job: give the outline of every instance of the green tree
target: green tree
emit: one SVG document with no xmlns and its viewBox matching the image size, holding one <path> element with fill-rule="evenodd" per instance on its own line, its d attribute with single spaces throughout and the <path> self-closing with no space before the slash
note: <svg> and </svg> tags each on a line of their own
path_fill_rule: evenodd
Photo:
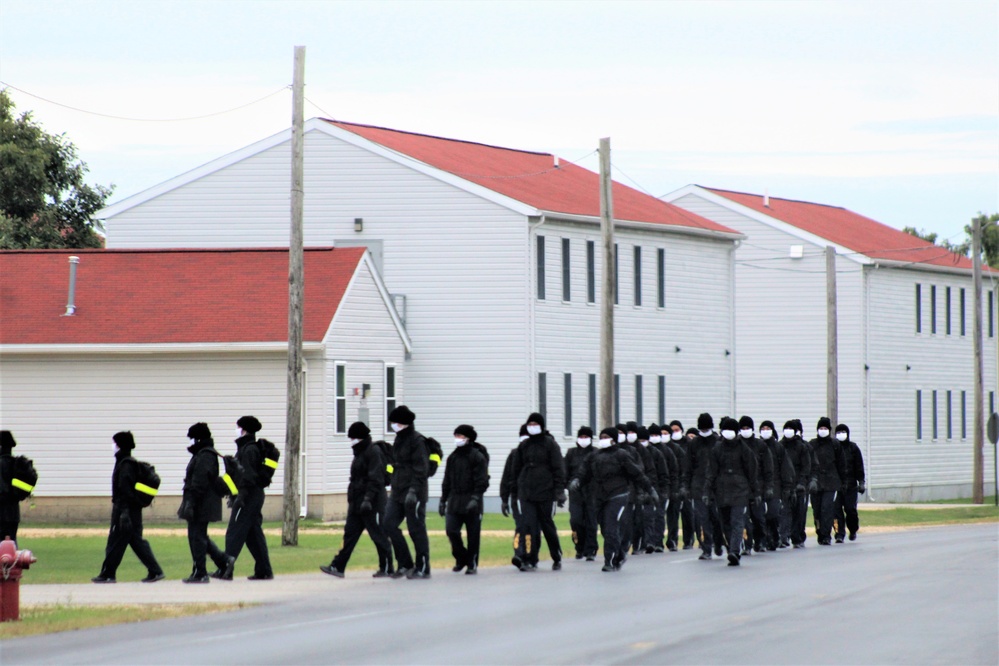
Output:
<svg viewBox="0 0 999 666">
<path fill-rule="evenodd" d="M 990 215 L 980 212 L 972 221 L 980 221 L 982 230 L 982 249 L 985 263 L 993 268 L 999 268 L 999 213 Z M 965 230 L 969 240 L 972 236 L 972 225 L 966 225 Z M 970 251 L 970 239 L 968 242 Z"/>
<path fill-rule="evenodd" d="M 925 230 L 918 230 L 913 227 L 903 227 L 904 232 L 944 248 L 954 253 L 966 256 L 970 254 L 971 246 L 970 235 L 970 227 L 966 227 L 966 232 L 968 236 L 967 240 L 961 243 L 957 244 L 950 243 L 947 239 L 939 239 L 937 232 L 928 232 Z"/>
<path fill-rule="evenodd" d="M 96 232 L 100 227 L 92 216 L 103 207 L 113 187 L 91 186 L 83 181 L 88 170 L 85 163 L 78 160 L 76 147 L 62 135 L 49 135 L 25 112 L 16 118 L 13 103 L 7 91 L 0 91 L 0 249 L 101 247 L 104 239 Z"/>
</svg>

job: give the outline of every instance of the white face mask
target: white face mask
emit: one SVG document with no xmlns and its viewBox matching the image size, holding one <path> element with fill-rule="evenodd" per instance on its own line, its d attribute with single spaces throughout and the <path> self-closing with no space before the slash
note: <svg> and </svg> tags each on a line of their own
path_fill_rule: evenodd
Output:
<svg viewBox="0 0 999 666">
<path fill-rule="evenodd" d="M 712 430 L 700 430 L 699 432 L 700 436 L 704 437 L 708 437 L 712 434 Z"/>
<path fill-rule="evenodd" d="M 529 437 L 528 435 L 522 435 L 520 436 L 519 437 L 519 441 L 522 442 L 526 441 Z"/>
<path fill-rule="evenodd" d="M 195 445 L 196 443 L 196 439 L 194 438 L 189 438 L 189 441 L 191 445 Z"/>
<path fill-rule="evenodd" d="M 795 435 L 795 431 L 792 429 L 784 429 L 783 431 L 784 437 L 785 437 L 789 439 L 793 438 Z"/>
<path fill-rule="evenodd" d="M 390 426 L 393 432 L 397 433 L 399 432 L 407 426 L 404 426 L 404 425 L 396 423 L 391 423 Z"/>
<path fill-rule="evenodd" d="M 836 433 L 836 439 L 841 442 L 847 441 L 848 437 L 848 436 L 846 432 L 840 432 Z"/>
<path fill-rule="evenodd" d="M 661 436 L 657 435 L 654 435 L 650 436 L 650 442 L 653 443 L 661 443 L 662 439 Z"/>
<path fill-rule="evenodd" d="M 648 447 L 649 445 L 649 441 L 647 440 L 640 440 L 639 443 L 642 447 Z"/>
<path fill-rule="evenodd" d="M 235 434 L 237 438 L 241 438 L 244 434 L 244 431 L 240 428 L 236 428 Z"/>
<path fill-rule="evenodd" d="M 739 433 L 741 437 L 747 439 L 752 437 L 754 431 L 751 429 L 741 429 Z"/>
<path fill-rule="evenodd" d="M 117 455 L 120 451 L 121 450 L 119 446 L 116 444 L 115 443 L 114 450 L 114 454 Z"/>
<path fill-rule="evenodd" d="M 770 440 L 773 434 L 773 431 L 769 429 L 765 429 L 760 431 L 760 437 L 765 440 Z"/>
<path fill-rule="evenodd" d="M 637 433 L 631 432 L 630 432 L 626 434 L 626 438 L 627 442 L 632 443 L 636 442 L 638 438 L 637 437 Z"/>
<path fill-rule="evenodd" d="M 671 439 L 675 441 L 678 441 L 682 439 L 683 435 L 683 433 L 679 431 L 674 431 L 671 435 Z"/>
<path fill-rule="evenodd" d="M 539 425 L 527 425 L 527 431 L 531 436 L 541 434 L 543 428 Z"/>
<path fill-rule="evenodd" d="M 350 445 L 353 446 L 359 443 L 360 443 L 361 440 L 359 439 L 350 439 L 348 440 Z"/>
<path fill-rule="evenodd" d="M 721 433 L 722 437 L 727 440 L 733 440 L 736 436 L 736 432 L 732 430 L 722 430 Z"/>
<path fill-rule="evenodd" d="M 465 446 L 468 442 L 468 440 L 464 438 L 455 438 L 454 442 L 457 447 Z"/>
<path fill-rule="evenodd" d="M 622 432 L 617 435 L 617 442 L 620 443 L 624 443 L 625 441 L 625 436 Z"/>
<path fill-rule="evenodd" d="M 612 445 L 612 440 L 609 438 L 601 438 L 596 442 L 595 446 L 600 449 L 606 449 Z"/>
<path fill-rule="evenodd" d="M 577 443 L 582 447 L 589 447 L 592 442 L 591 438 L 585 437 L 577 439 Z"/>
<path fill-rule="evenodd" d="M 828 437 L 830 433 L 829 429 L 825 428 L 821 428 L 817 430 L 817 435 L 821 438 Z"/>
</svg>

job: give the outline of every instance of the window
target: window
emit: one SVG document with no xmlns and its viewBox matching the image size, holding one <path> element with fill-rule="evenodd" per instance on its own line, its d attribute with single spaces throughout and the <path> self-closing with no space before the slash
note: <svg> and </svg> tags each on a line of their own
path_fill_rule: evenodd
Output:
<svg viewBox="0 0 999 666">
<path fill-rule="evenodd" d="M 343 434 L 347 432 L 346 397 L 345 365 L 341 364 L 336 364 L 335 369 L 335 377 L 336 389 L 335 393 L 336 407 L 336 434 Z"/>
<path fill-rule="evenodd" d="M 952 390 L 946 390 L 946 413 L 947 417 L 946 422 L 947 423 L 946 430 L 946 436 L 948 440 L 953 439 L 953 419 L 952 396 Z"/>
<path fill-rule="evenodd" d="M 615 291 L 614 300 L 616 306 L 619 302 L 619 247 L 617 243 L 615 243 L 614 250 L 614 293 Z"/>
<path fill-rule="evenodd" d="M 916 390 L 916 436 L 917 440 L 922 440 L 922 399 L 921 390 Z"/>
<path fill-rule="evenodd" d="M 547 378 L 546 373 L 542 372 L 538 374 L 538 412 L 547 419 Z"/>
<path fill-rule="evenodd" d="M 657 251 L 657 306 L 661 308 L 665 308 L 665 250 L 660 247 Z"/>
<path fill-rule="evenodd" d="M 658 375 L 658 423 L 664 425 L 666 421 L 665 402 L 665 395 L 666 379 L 664 375 Z"/>
<path fill-rule="evenodd" d="M 921 333 L 922 329 L 921 314 L 921 284 L 916 283 L 915 288 L 915 307 L 916 333 Z"/>
<path fill-rule="evenodd" d="M 614 417 L 615 423 L 621 423 L 620 412 L 620 375 L 615 373 L 614 378 Z"/>
<path fill-rule="evenodd" d="M 537 285 L 537 300 L 545 300 L 546 296 L 545 283 L 545 237 L 540 235 L 536 237 Z"/>
<path fill-rule="evenodd" d="M 947 286 L 945 294 L 945 305 L 946 309 L 945 316 L 945 332 L 948 336 L 952 334 L 951 315 L 951 304 L 952 298 L 951 287 Z"/>
<path fill-rule="evenodd" d="M 936 285 L 931 285 L 930 299 L 931 301 L 931 334 L 935 335 L 937 331 L 937 290 Z"/>
<path fill-rule="evenodd" d="M 573 435 L 572 416 L 572 377 L 571 373 L 564 373 L 564 433 L 567 437 Z"/>
<path fill-rule="evenodd" d="M 571 301 L 570 259 L 570 239 L 562 238 L 562 300 L 566 302 Z"/>
<path fill-rule="evenodd" d="M 397 405 L 396 394 L 396 367 L 392 366 L 386 366 L 385 389 L 385 404 L 386 426 L 385 432 L 392 432 L 387 425 L 387 416 L 394 410 Z"/>
<path fill-rule="evenodd" d="M 641 268 L 641 246 L 634 246 L 633 251 L 633 271 L 634 293 L 634 306 L 642 306 L 642 291 Z"/>
<path fill-rule="evenodd" d="M 635 410 L 636 417 L 635 419 L 638 424 L 642 424 L 643 420 L 643 375 L 636 375 L 635 380 L 635 396 L 636 412 Z"/>
<path fill-rule="evenodd" d="M 589 427 L 595 431 L 597 430 L 597 378 L 596 374 L 588 374 L 589 398 Z"/>
<path fill-rule="evenodd" d="M 967 439 L 967 418 L 966 395 L 966 391 L 962 389 L 961 394 L 961 439 Z"/>
<path fill-rule="evenodd" d="M 961 287 L 960 292 L 960 336 L 966 336 L 966 289 Z"/>
<path fill-rule="evenodd" d="M 932 394 L 932 437 L 934 440 L 938 438 L 938 391 L 933 389 Z"/>
<path fill-rule="evenodd" d="M 587 274 L 587 303 L 595 303 L 595 241 L 586 241 L 586 248 Z"/>
</svg>

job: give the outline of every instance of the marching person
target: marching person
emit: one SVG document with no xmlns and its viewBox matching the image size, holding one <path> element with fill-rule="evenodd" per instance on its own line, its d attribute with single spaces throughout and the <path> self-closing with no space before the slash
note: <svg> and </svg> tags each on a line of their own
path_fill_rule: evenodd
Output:
<svg viewBox="0 0 999 666">
<path fill-rule="evenodd" d="M 859 517 L 857 509 L 858 495 L 866 493 L 866 479 L 862 452 L 857 444 L 851 440 L 849 426 L 841 423 L 836 426 L 835 437 L 843 451 L 845 475 L 843 479 L 843 486 L 838 495 L 835 512 L 836 528 L 835 541 L 842 544 L 847 530 L 849 530 L 849 541 L 855 541 L 859 527 Z"/>
<path fill-rule="evenodd" d="M 393 564 L 391 546 L 382 528 L 382 516 L 386 507 L 387 463 L 378 444 L 372 442 L 369 428 L 365 423 L 358 421 L 350 425 L 347 434 L 353 453 L 347 495 L 348 506 L 342 546 L 329 565 L 320 565 L 320 570 L 335 577 L 342 578 L 353 551 L 362 534 L 366 530 L 377 551 L 379 566 L 373 577 L 378 578 L 392 576 Z"/>
<path fill-rule="evenodd" d="M 584 558 L 588 561 L 594 561 L 598 550 L 597 535 L 597 520 L 594 503 L 588 486 L 581 485 L 577 491 L 569 490 L 569 511 L 573 542 L 575 546 L 575 556 L 577 560 Z M 595 450 L 592 445 L 593 431 L 587 426 L 581 426 L 577 433 L 576 446 L 565 454 L 566 475 L 569 479 L 580 477 L 583 468 Z"/>
<path fill-rule="evenodd" d="M 791 492 L 787 509 L 783 512 L 782 519 L 786 524 L 786 531 L 791 544 L 796 549 L 805 547 L 806 536 L 805 529 L 809 497 L 808 492 L 812 474 L 812 458 L 807 445 L 802 439 L 800 421 L 792 419 L 784 424 L 781 443 L 794 469 L 795 477 L 795 484 Z"/>
<path fill-rule="evenodd" d="M 479 555 L 481 526 L 483 511 L 483 496 L 489 485 L 488 461 L 477 445 L 477 433 L 471 425 L 462 424 L 454 429 L 455 449 L 447 458 L 439 507 L 439 514 L 446 519 L 446 533 L 451 544 L 455 565 L 452 570 L 457 573 L 465 569 L 466 575 L 476 575 Z M 467 547 L 462 541 L 461 530 L 463 525 L 467 534 Z"/>
<path fill-rule="evenodd" d="M 767 501 L 766 522 L 767 527 L 766 536 L 766 549 L 772 551 L 788 546 L 782 544 L 787 538 L 786 532 L 782 532 L 781 518 L 784 512 L 783 508 L 789 497 L 795 483 L 795 471 L 784 448 L 779 442 L 776 436 L 774 422 L 766 420 L 760 424 L 759 437 L 766 445 L 772 458 L 774 470 L 773 477 L 773 497 Z"/>
<path fill-rule="evenodd" d="M 178 517 L 188 522 L 188 539 L 193 562 L 193 573 L 182 582 L 200 584 L 211 582 L 206 567 L 206 555 L 211 557 L 217 568 L 225 571 L 236 563 L 210 539 L 208 533 L 208 523 L 222 521 L 222 495 L 219 488 L 219 455 L 215 448 L 210 429 L 206 423 L 200 422 L 190 426 L 187 435 L 191 443 L 187 450 L 192 454 L 186 470 L 183 488 L 183 497 Z"/>
<path fill-rule="evenodd" d="M 0 434 L 0 540 L 9 538 L 16 543 L 20 517 L 20 498 L 15 495 L 12 484 L 14 477 L 14 458 L 11 452 L 17 444 L 10 430 L 2 430 Z"/>
<path fill-rule="evenodd" d="M 539 413 L 532 413 L 527 420 L 528 439 L 519 445 L 512 472 L 515 480 L 512 494 L 516 495 L 522 519 L 523 535 L 516 557 L 520 564 L 520 571 L 536 571 L 540 546 L 540 533 L 544 531 L 553 562 L 552 571 L 561 570 L 562 553 L 553 519 L 556 505 L 563 506 L 566 500 L 564 463 L 560 448 L 552 435 L 545 430 L 545 418 Z"/>
<path fill-rule="evenodd" d="M 504 517 L 514 517 L 514 534 L 512 542 L 513 554 L 511 562 L 515 567 L 520 568 L 521 562 L 517 554 L 523 534 L 521 517 L 516 495 L 512 493 L 516 482 L 513 476 L 514 463 L 517 455 L 519 445 L 528 439 L 526 424 L 521 424 L 519 433 L 518 447 L 515 447 L 508 453 L 501 478 L 499 493 L 501 501 L 501 512 Z"/>
<path fill-rule="evenodd" d="M 619 431 L 612 427 L 603 429 L 596 444 L 597 450 L 588 459 L 579 476 L 572 479 L 569 484 L 570 492 L 586 486 L 591 489 L 604 543 L 604 564 L 602 572 L 619 571 L 627 556 L 620 535 L 624 513 L 633 485 L 658 500 L 656 491 L 639 467 L 633 456 L 616 443 Z"/>
<path fill-rule="evenodd" d="M 668 530 L 667 517 L 671 510 L 675 512 L 675 507 L 679 502 L 678 497 L 680 472 L 679 463 L 670 444 L 670 436 L 663 437 L 662 433 L 665 428 L 653 423 L 648 428 L 650 446 L 660 453 L 665 465 L 665 480 L 661 474 L 660 480 L 669 482 L 667 486 L 659 488 L 659 503 L 656 508 L 655 537 L 654 552 L 662 552 L 671 545 L 667 537 Z M 675 535 L 670 551 L 676 551 Z"/>
<path fill-rule="evenodd" d="M 817 533 L 817 540 L 820 545 L 831 545 L 832 541 L 831 533 L 835 510 L 837 493 L 843 486 L 846 473 L 843 450 L 839 443 L 832 438 L 831 421 L 828 417 L 821 417 L 817 424 L 817 437 L 810 442 L 813 461 L 812 479 L 815 483 L 814 487 L 812 501 Z"/>
<path fill-rule="evenodd" d="M 769 449 L 764 442 L 755 437 L 755 424 L 751 417 L 743 415 L 738 422 L 740 437 L 753 453 L 757 462 L 757 471 L 763 492 L 763 501 L 752 503 L 747 512 L 746 531 L 747 535 L 744 550 L 747 555 L 753 552 L 761 552 L 765 549 L 766 523 L 767 508 L 765 503 L 773 498 L 773 480 L 774 470 L 772 458 Z"/>
<path fill-rule="evenodd" d="M 621 532 L 621 539 L 622 547 L 626 555 L 630 551 L 634 552 L 633 545 L 640 541 L 642 537 L 641 529 L 635 529 L 640 526 L 641 516 L 641 511 L 644 499 L 643 495 L 639 489 L 632 484 L 629 500 L 622 517 Z M 635 432 L 633 441 L 629 442 L 627 436 L 627 424 L 620 423 L 616 425 L 618 431 L 617 440 L 618 446 L 632 456 L 644 475 L 647 473 L 643 457 L 637 447 L 637 432 Z"/>
<path fill-rule="evenodd" d="M 690 498 L 680 494 L 680 487 L 689 463 L 687 449 L 689 439 L 685 438 L 682 423 L 677 420 L 672 420 L 668 427 L 663 428 L 664 441 L 668 438 L 670 447 L 676 457 L 678 465 L 677 470 L 678 480 L 675 486 L 676 502 L 671 502 L 667 513 L 668 535 L 667 541 L 673 545 L 672 552 L 680 546 L 680 527 L 682 522 L 682 546 L 684 550 L 692 549 L 697 529 Z"/>
<path fill-rule="evenodd" d="M 684 475 L 684 480 L 681 496 L 691 493 L 693 506 L 700 529 L 700 544 L 702 552 L 698 559 L 709 561 L 712 557 L 712 547 L 720 557 L 722 547 L 721 538 L 721 528 L 712 494 L 700 492 L 705 488 L 705 481 L 711 451 L 719 439 L 713 429 L 715 424 L 710 413 L 703 413 L 698 416 L 697 431 L 688 448 L 688 467 Z"/>
<path fill-rule="evenodd" d="M 254 573 L 249 580 L 270 580 L 274 577 L 265 536 L 262 527 L 262 510 L 265 499 L 265 491 L 258 482 L 258 471 L 263 463 L 263 453 L 255 435 L 262 427 L 258 419 L 249 415 L 236 420 L 237 450 L 235 457 L 244 472 L 238 484 L 238 492 L 231 501 L 231 512 L 226 534 L 226 552 L 234 566 L 245 544 L 255 563 Z M 232 581 L 233 569 L 227 565 L 225 569 L 216 570 L 211 577 Z"/>
<path fill-rule="evenodd" d="M 426 507 L 428 496 L 429 452 L 424 436 L 414 429 L 415 415 L 406 405 L 399 405 L 389 415 L 390 428 L 397 434 L 392 449 L 394 471 L 392 475 L 391 492 L 388 500 L 385 518 L 385 529 L 394 549 L 397 566 L 393 578 L 428 579 L 431 575 L 429 542 L 426 526 Z M 405 518 L 415 553 L 415 560 L 400 529 L 400 525 Z"/>
<path fill-rule="evenodd" d="M 658 447 L 651 446 L 650 437 L 650 431 L 641 425 L 638 429 L 638 443 L 643 452 L 647 454 L 647 459 L 651 473 L 647 475 L 657 492 L 655 496 L 649 495 L 646 503 L 643 508 L 643 524 L 644 532 L 643 536 L 644 552 L 648 554 L 664 551 L 665 514 L 666 506 L 671 491 L 669 466 L 663 454 Z"/>
<path fill-rule="evenodd" d="M 136 501 L 137 463 L 131 454 L 135 446 L 133 434 L 126 430 L 113 435 L 115 462 L 111 478 L 112 494 L 112 505 L 111 524 L 105 551 L 105 558 L 98 576 L 91 579 L 93 583 L 115 583 L 117 571 L 126 549 L 130 547 L 149 572 L 142 582 L 150 583 L 165 579 L 164 572 L 158 563 L 148 542 L 143 537 L 142 504 Z"/>
<path fill-rule="evenodd" d="M 727 417 L 720 420 L 721 440 L 713 447 L 709 456 L 701 503 L 709 504 L 712 498 L 717 506 L 724 534 L 727 540 L 729 566 L 740 566 L 743 535 L 748 502 L 762 505 L 761 486 L 757 473 L 757 454 L 751 450 L 746 437 L 736 437 L 736 430 L 743 424 Z"/>
</svg>

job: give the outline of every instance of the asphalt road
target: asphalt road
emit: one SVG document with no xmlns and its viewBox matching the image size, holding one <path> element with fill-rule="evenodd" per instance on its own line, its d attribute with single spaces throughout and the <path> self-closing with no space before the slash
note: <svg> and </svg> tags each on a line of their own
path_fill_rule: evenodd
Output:
<svg viewBox="0 0 999 666">
<path fill-rule="evenodd" d="M 781 551 L 745 558 L 742 568 L 726 567 L 724 560 L 698 562 L 693 551 L 631 558 L 620 573 L 600 573 L 598 564 L 568 561 L 561 572 L 518 573 L 512 567 L 483 570 L 476 577 L 454 574 L 440 562 L 430 581 L 371 580 L 366 572 L 349 570 L 346 581 L 320 575 L 296 579 L 304 591 L 288 600 L 233 613 L 184 618 L 11 640 L 0 644 L 0 664 L 312 664 L 339 663 L 400 664 L 834 664 L 998 664 L 999 655 L 999 525 L 987 524 L 864 535 L 855 543 Z"/>
</svg>

